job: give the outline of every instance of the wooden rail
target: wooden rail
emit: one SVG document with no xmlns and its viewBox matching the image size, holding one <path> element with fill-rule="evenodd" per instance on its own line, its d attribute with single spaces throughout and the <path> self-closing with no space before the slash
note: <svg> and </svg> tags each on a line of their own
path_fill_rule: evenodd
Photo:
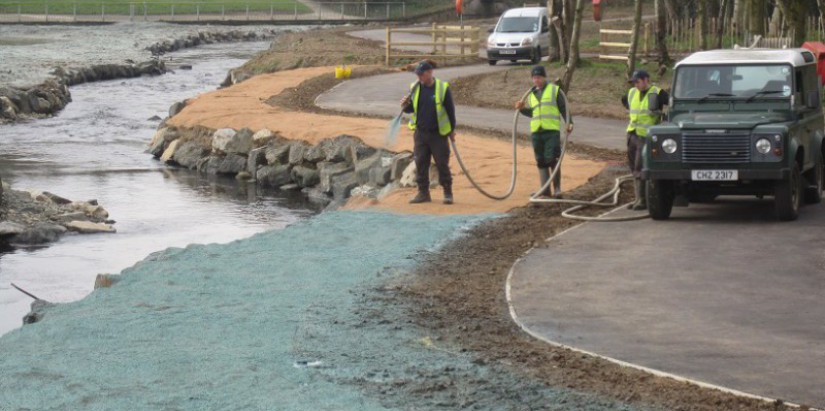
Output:
<svg viewBox="0 0 825 411">
<path fill-rule="evenodd" d="M 632 34 L 632 30 L 604 29 L 599 30 L 600 59 L 617 60 L 627 61 L 630 47 L 631 46 L 630 39 Z M 618 54 L 620 51 L 610 51 L 610 49 L 618 49 L 624 52 L 624 54 Z"/>
<path fill-rule="evenodd" d="M 431 28 L 386 28 L 386 47 L 385 64 L 389 66 L 392 59 L 403 58 L 430 58 L 434 59 L 457 58 L 478 58 L 480 39 L 480 28 L 468 26 L 450 26 L 433 24 Z M 428 54 L 395 54 L 392 49 L 398 46 L 416 46 L 425 47 L 431 52 Z M 430 39 L 425 41 L 393 41 L 393 33 L 404 33 L 426 35 Z"/>
</svg>

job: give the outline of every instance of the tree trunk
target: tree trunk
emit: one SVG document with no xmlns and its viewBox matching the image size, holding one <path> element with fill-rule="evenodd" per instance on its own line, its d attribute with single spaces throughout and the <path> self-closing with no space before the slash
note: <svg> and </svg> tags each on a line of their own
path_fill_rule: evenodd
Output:
<svg viewBox="0 0 825 411">
<path fill-rule="evenodd" d="M 708 40 L 708 19 L 707 0 L 697 0 L 697 14 L 699 34 L 699 50 L 707 50 Z"/>
<path fill-rule="evenodd" d="M 783 15 L 786 15 L 786 11 L 781 7 L 777 1 L 777 7 L 774 8 L 772 15 L 770 19 L 770 23 L 768 32 L 768 36 L 773 37 L 782 37 L 782 21 Z"/>
<path fill-rule="evenodd" d="M 563 0 L 563 13 L 562 11 L 563 28 L 564 38 L 563 36 L 565 50 L 567 50 L 567 59 L 563 62 L 567 63 L 570 58 L 572 53 L 571 48 L 571 41 L 574 19 L 574 0 Z"/>
<path fill-rule="evenodd" d="M 584 4 L 584 0 L 576 0 L 575 10 L 575 14 L 572 27 L 570 55 L 562 78 L 560 87 L 565 93 L 569 90 L 579 57 L 579 42 Z"/>
<path fill-rule="evenodd" d="M 660 66 L 669 66 L 672 62 L 668 52 L 666 41 L 667 31 L 667 21 L 665 8 L 662 3 L 667 1 L 665 0 L 655 0 L 654 6 L 656 17 L 656 30 L 655 35 L 656 39 L 656 47 L 659 57 L 658 62 Z"/>
<path fill-rule="evenodd" d="M 821 0 L 817 0 L 817 2 L 816 2 L 819 13 L 820 28 L 819 28 L 817 28 L 817 32 L 823 27 L 825 27 L 825 1 Z"/>
<path fill-rule="evenodd" d="M 719 12 L 717 20 L 716 33 L 716 41 L 715 48 L 719 49 L 723 48 L 723 38 L 725 33 L 725 29 L 729 23 L 728 24 L 728 19 L 731 2 L 730 0 L 721 0 L 722 2 L 720 6 Z"/>
<path fill-rule="evenodd" d="M 632 74 L 635 70 L 636 59 L 639 36 L 641 30 L 642 10 L 642 0 L 635 0 L 634 9 L 634 21 L 631 38 L 631 44 L 628 56 L 628 62 L 627 79 L 631 78 Z"/>
<path fill-rule="evenodd" d="M 802 1 L 777 0 L 777 5 L 782 11 L 785 17 L 788 27 L 792 28 L 791 47 L 800 47 L 805 40 L 806 34 L 806 8 Z"/>
<path fill-rule="evenodd" d="M 550 48 L 548 51 L 549 61 L 557 61 L 561 58 L 559 38 L 555 35 L 550 34 Z M 557 4 L 555 0 L 547 0 L 548 20 L 549 22 L 553 22 L 554 17 L 557 15 L 556 13 L 558 9 Z M 555 25 L 554 28 L 555 31 Z"/>
<path fill-rule="evenodd" d="M 746 7 L 745 0 L 733 0 L 733 10 L 732 23 L 734 31 L 734 35 L 738 36 L 743 28 L 746 27 L 745 11 Z"/>
<path fill-rule="evenodd" d="M 765 25 L 767 10 L 767 5 L 765 0 L 750 0 L 749 5 L 749 19 L 748 30 L 751 36 L 760 35 L 764 36 L 766 34 Z"/>
</svg>

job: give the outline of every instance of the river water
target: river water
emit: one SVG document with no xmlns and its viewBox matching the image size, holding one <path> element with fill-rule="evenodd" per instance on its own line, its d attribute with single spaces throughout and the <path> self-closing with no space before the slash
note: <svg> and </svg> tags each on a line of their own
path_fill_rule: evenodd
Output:
<svg viewBox="0 0 825 411">
<path fill-rule="evenodd" d="M 71 88 L 73 101 L 57 117 L 0 127 L 0 168 L 4 180 L 15 189 L 49 191 L 73 200 L 97 199 L 116 222 L 117 234 L 67 236 L 46 248 L 20 249 L 0 256 L 0 335 L 20 326 L 22 316 L 28 312 L 31 299 L 10 287 L 11 282 L 50 302 L 76 301 L 90 293 L 97 273 L 117 273 L 155 251 L 195 243 L 224 243 L 270 229 L 278 229 L 313 214 L 301 198 L 239 185 L 233 180 L 207 179 L 183 170 L 171 170 L 143 152 L 159 123 L 153 116 L 164 117 L 172 103 L 215 89 L 230 69 L 239 66 L 255 53 L 268 47 L 268 41 L 204 46 L 170 54 L 173 63 L 192 64 L 193 70 L 181 70 L 161 76 L 83 84 Z"/>
</svg>

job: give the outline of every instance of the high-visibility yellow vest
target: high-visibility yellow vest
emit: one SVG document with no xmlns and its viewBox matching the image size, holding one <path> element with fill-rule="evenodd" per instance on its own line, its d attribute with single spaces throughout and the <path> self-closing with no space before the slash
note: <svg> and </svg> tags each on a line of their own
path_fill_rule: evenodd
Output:
<svg viewBox="0 0 825 411">
<path fill-rule="evenodd" d="M 437 120 L 439 132 L 442 136 L 446 136 L 450 134 L 452 130 L 452 126 L 450 122 L 449 117 L 443 104 L 449 84 L 449 83 L 435 78 L 435 97 Z M 414 94 L 412 98 L 413 111 L 409 124 L 409 128 L 415 131 L 416 127 L 418 108 L 418 103 L 420 92 L 420 86 L 418 86 L 418 82 L 413 82 L 410 86 L 410 90 L 414 89 Z"/>
<path fill-rule="evenodd" d="M 546 130 L 560 130 L 561 126 L 561 117 L 557 102 L 559 87 L 553 84 L 546 84 L 540 100 L 536 98 L 535 93 L 530 93 L 529 97 L 530 108 L 532 108 L 532 118 L 530 124 L 531 128 L 531 132 L 536 132 L 541 129 Z"/>
<path fill-rule="evenodd" d="M 647 93 L 646 98 L 642 99 L 641 94 L 637 88 L 633 87 L 628 92 L 628 103 L 630 111 L 630 122 L 627 128 L 627 132 L 634 131 L 640 137 L 646 137 L 648 134 L 648 127 L 660 123 L 660 113 L 655 111 L 651 111 L 649 107 L 657 107 L 658 103 L 658 95 L 661 89 L 656 86 L 651 86 Z"/>
</svg>

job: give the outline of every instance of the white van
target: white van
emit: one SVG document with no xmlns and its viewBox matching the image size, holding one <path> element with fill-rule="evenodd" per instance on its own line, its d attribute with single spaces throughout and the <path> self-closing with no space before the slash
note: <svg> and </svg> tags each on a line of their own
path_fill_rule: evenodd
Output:
<svg viewBox="0 0 825 411">
<path fill-rule="evenodd" d="M 543 56 L 547 55 L 550 42 L 550 29 L 546 7 L 527 7 L 507 10 L 500 18 L 488 38 L 487 43 L 487 53 L 489 65 L 495 65 L 498 60 L 509 60 L 514 62 L 520 59 L 528 59 L 537 64 Z"/>
</svg>

